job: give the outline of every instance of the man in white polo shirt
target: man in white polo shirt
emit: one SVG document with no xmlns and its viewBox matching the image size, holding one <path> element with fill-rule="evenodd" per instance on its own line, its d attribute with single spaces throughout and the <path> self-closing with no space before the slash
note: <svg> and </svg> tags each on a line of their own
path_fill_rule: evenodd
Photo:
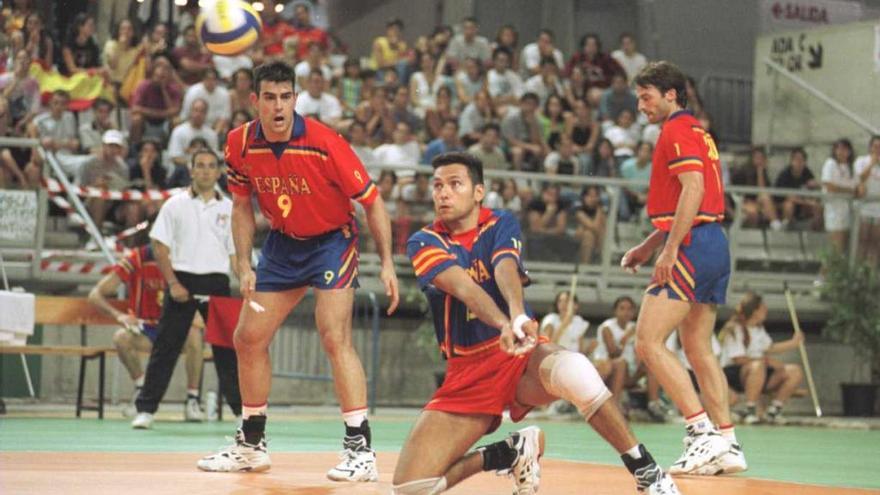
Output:
<svg viewBox="0 0 880 495">
<path fill-rule="evenodd" d="M 342 107 L 338 99 L 333 95 L 324 91 L 325 85 L 325 78 L 320 70 L 314 70 L 309 74 L 306 84 L 306 92 L 298 93 L 296 98 L 295 111 L 299 114 L 308 117 L 312 117 L 331 127 L 335 128 L 339 123 L 342 116 Z"/>
<path fill-rule="evenodd" d="M 152 349 L 143 387 L 136 401 L 137 415 L 131 425 L 137 429 L 146 429 L 152 426 L 153 416 L 168 386 L 173 370 L 187 337 L 194 314 L 198 310 L 206 322 L 208 303 L 195 296 L 217 295 L 230 296 L 229 272 L 236 267 L 231 228 L 232 202 L 215 192 L 215 186 L 222 172 L 217 156 L 209 149 L 201 149 L 193 154 L 191 161 L 192 184 L 189 190 L 171 197 L 162 207 L 150 233 L 155 258 L 168 287 L 164 295 L 162 312 L 158 325 L 157 336 Z M 214 345 L 213 355 L 221 390 L 236 415 L 240 415 L 241 401 L 238 385 L 237 364 L 235 350 Z"/>
</svg>

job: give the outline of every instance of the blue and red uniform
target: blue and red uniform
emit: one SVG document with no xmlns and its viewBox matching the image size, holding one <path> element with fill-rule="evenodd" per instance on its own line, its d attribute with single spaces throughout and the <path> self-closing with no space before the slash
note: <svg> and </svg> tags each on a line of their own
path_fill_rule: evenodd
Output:
<svg viewBox="0 0 880 495">
<path fill-rule="evenodd" d="M 255 194 L 261 210 L 272 229 L 263 247 L 261 258 L 256 271 L 258 291 L 280 291 L 308 285 L 323 289 L 357 287 L 358 252 L 357 247 L 357 230 L 351 200 L 356 200 L 366 207 L 372 204 L 379 194 L 376 187 L 348 143 L 334 131 L 321 123 L 294 113 L 290 139 L 284 142 L 269 142 L 265 137 L 259 119 L 229 131 L 225 153 L 228 166 L 229 188 L 233 194 L 248 196 Z"/>
<path fill-rule="evenodd" d="M 112 272 L 117 275 L 126 286 L 128 297 L 128 309 L 135 317 L 144 321 L 142 332 L 150 341 L 154 342 L 157 334 L 157 324 L 162 311 L 162 301 L 166 284 L 149 245 L 145 245 L 134 250 L 112 267 Z"/>
<path fill-rule="evenodd" d="M 683 241 L 679 249 L 678 259 L 672 271 L 672 280 L 662 287 L 653 281 L 646 291 L 655 295 L 666 289 L 670 298 L 692 302 L 715 304 L 724 304 L 730 273 L 730 258 L 727 239 L 720 223 L 724 216 L 724 192 L 720 169 L 719 155 L 713 139 L 702 127 L 692 113 L 682 110 L 671 115 L 663 125 L 653 156 L 647 203 L 647 211 L 655 228 L 667 232 L 671 229 L 682 188 L 678 175 L 687 172 L 699 172 L 703 175 L 704 195 L 690 231 Z"/>
<path fill-rule="evenodd" d="M 521 258 L 522 241 L 519 223 L 511 213 L 503 210 L 491 210 L 483 208 L 480 212 L 477 229 L 457 236 L 452 234 L 438 221 L 413 234 L 408 241 L 407 253 L 412 262 L 417 279 L 428 299 L 441 352 L 448 361 L 445 381 L 424 409 L 464 414 L 487 414 L 496 416 L 499 420 L 505 408 L 513 405 L 517 384 L 525 371 L 529 355 L 510 356 L 499 348 L 500 331 L 484 323 L 470 313 L 465 304 L 435 287 L 431 281 L 445 270 L 455 266 L 461 267 L 490 296 L 501 311 L 507 315 L 509 308 L 494 278 L 494 269 L 504 259 L 511 259 L 516 262 L 523 277 L 527 277 Z M 532 316 L 531 310 L 527 307 L 528 316 Z"/>
</svg>

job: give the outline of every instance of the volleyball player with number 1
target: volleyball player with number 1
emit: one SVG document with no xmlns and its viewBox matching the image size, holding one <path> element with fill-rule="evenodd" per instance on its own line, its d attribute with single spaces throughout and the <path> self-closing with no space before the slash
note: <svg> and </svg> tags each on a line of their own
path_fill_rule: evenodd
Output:
<svg viewBox="0 0 880 495">
<path fill-rule="evenodd" d="M 375 481 L 378 477 L 367 418 L 366 382 L 363 366 L 352 344 L 351 333 L 354 290 L 358 285 L 358 233 L 351 202 L 356 200 L 365 208 L 367 221 L 381 259 L 380 277 L 390 301 L 388 315 L 397 308 L 398 288 L 391 255 L 390 221 L 381 196 L 349 144 L 333 130 L 318 121 L 295 114 L 294 68 L 280 61 L 256 67 L 254 92 L 250 98 L 259 118 L 229 132 L 225 154 L 228 167 L 229 188 L 233 195 L 232 230 L 238 260 L 242 297 L 266 309 L 257 313 L 249 303 L 243 306 L 234 340 L 238 356 L 243 420 L 233 445 L 198 461 L 198 468 L 208 471 L 262 471 L 270 468 L 264 433 L 271 374 L 268 348 L 279 326 L 304 296 L 309 287 L 314 288 L 316 325 L 331 366 L 345 427 L 344 453 L 341 463 L 326 474 L 333 481 Z M 271 227 L 257 267 L 250 266 L 255 223 L 251 199 L 254 194 Z"/>
</svg>

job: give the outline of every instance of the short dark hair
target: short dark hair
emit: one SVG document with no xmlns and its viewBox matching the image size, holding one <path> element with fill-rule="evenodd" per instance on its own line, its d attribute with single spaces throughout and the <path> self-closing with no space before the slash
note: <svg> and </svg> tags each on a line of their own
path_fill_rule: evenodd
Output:
<svg viewBox="0 0 880 495">
<path fill-rule="evenodd" d="M 525 92 L 520 98 L 520 102 L 525 102 L 526 100 L 530 100 L 534 102 L 536 105 L 540 102 L 539 98 L 536 93 L 532 92 Z"/>
<path fill-rule="evenodd" d="M 616 299 L 615 300 L 613 304 L 613 309 L 615 309 L 616 310 L 619 305 L 623 302 L 629 302 L 634 308 L 635 306 L 635 301 L 629 296 L 621 296 Z"/>
<path fill-rule="evenodd" d="M 261 88 L 261 83 L 265 81 L 278 83 L 289 82 L 295 87 L 296 74 L 293 68 L 287 63 L 280 61 L 276 61 L 263 64 L 254 69 L 254 91 L 259 95 Z"/>
<path fill-rule="evenodd" d="M 481 128 L 481 132 L 484 133 L 490 130 L 495 130 L 499 135 L 501 132 L 500 126 L 496 123 L 492 122 L 490 122 L 486 124 Z"/>
<path fill-rule="evenodd" d="M 462 19 L 462 23 L 470 22 L 478 26 L 479 26 L 479 22 L 477 18 L 473 16 L 468 16 Z"/>
<path fill-rule="evenodd" d="M 686 84 L 687 78 L 683 72 L 675 65 L 667 61 L 659 61 L 657 62 L 651 62 L 644 68 L 639 73 L 634 79 L 635 85 L 645 88 L 649 86 L 654 86 L 663 94 L 670 90 L 676 90 L 676 103 L 684 109 L 687 105 L 687 101 Z"/>
<path fill-rule="evenodd" d="M 219 168 L 221 164 L 219 158 L 216 153 L 207 147 L 200 147 L 194 151 L 190 159 L 190 168 L 193 168 L 196 162 L 196 158 L 201 155 L 205 155 L 206 154 L 212 156 L 215 160 Z"/>
<path fill-rule="evenodd" d="M 99 107 L 104 106 L 109 108 L 112 109 L 114 108 L 114 104 L 110 101 L 104 98 L 100 98 L 95 99 L 92 105 L 92 109 L 97 109 Z"/>
<path fill-rule="evenodd" d="M 387 21 L 385 26 L 386 28 L 390 27 L 395 26 L 402 30 L 404 29 L 404 24 L 402 20 L 398 18 L 393 18 L 388 21 Z"/>
<path fill-rule="evenodd" d="M 792 156 L 797 153 L 802 155 L 801 156 L 804 158 L 805 162 L 808 158 L 808 155 L 804 148 L 799 146 L 794 148 L 790 151 L 790 156 Z"/>
<path fill-rule="evenodd" d="M 570 291 L 561 291 L 556 294 L 556 295 L 554 299 L 554 303 L 553 305 L 554 309 L 557 309 L 560 300 L 563 295 L 568 295 Z M 574 293 L 572 300 L 576 305 L 579 301 L 576 293 Z"/>
<path fill-rule="evenodd" d="M 481 160 L 472 154 L 464 152 L 446 152 L 437 156 L 432 160 L 431 165 L 435 170 L 441 167 L 456 164 L 464 165 L 468 169 L 468 174 L 474 185 L 484 184 L 483 173 L 483 165 Z"/>
<path fill-rule="evenodd" d="M 510 49 L 508 47 L 504 46 L 498 46 L 493 50 L 492 55 L 492 60 L 496 59 L 499 54 L 505 54 L 509 57 L 507 58 L 512 58 L 512 53 Z"/>
</svg>

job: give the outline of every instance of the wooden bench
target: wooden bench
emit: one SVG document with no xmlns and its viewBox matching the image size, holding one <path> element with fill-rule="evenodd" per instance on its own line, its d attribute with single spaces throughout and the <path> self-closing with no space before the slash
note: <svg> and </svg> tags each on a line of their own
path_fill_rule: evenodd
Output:
<svg viewBox="0 0 880 495">
<path fill-rule="evenodd" d="M 106 360 L 106 355 L 116 353 L 116 349 L 112 347 L 57 345 L 34 345 L 14 346 L 0 345 L 0 354 L 47 355 L 63 355 L 80 356 L 80 365 L 76 406 L 76 417 L 81 417 L 82 410 L 92 410 L 97 411 L 99 419 L 103 419 L 104 411 L 104 391 Z M 94 406 L 86 406 L 83 402 L 83 396 L 86 366 L 88 362 L 97 358 L 99 362 L 98 403 Z"/>
</svg>

